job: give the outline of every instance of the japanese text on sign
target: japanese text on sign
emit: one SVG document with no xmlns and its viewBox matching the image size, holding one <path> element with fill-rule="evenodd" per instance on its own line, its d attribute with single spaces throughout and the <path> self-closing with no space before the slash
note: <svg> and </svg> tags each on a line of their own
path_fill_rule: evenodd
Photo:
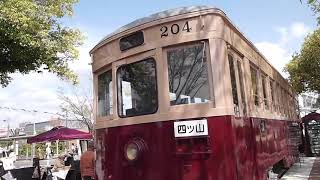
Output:
<svg viewBox="0 0 320 180">
<path fill-rule="evenodd" d="M 174 129 L 175 137 L 184 137 L 195 136 L 199 136 L 208 135 L 208 129 L 207 120 L 193 120 L 191 121 L 184 121 L 174 122 Z"/>
</svg>

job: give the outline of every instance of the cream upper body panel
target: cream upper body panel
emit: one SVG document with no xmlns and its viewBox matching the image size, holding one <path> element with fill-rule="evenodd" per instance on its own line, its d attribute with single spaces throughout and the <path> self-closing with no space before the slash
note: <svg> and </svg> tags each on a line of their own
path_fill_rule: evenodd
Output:
<svg viewBox="0 0 320 180">
<path fill-rule="evenodd" d="M 219 38 L 223 39 L 232 46 L 247 57 L 249 58 L 250 62 L 258 66 L 269 76 L 273 79 L 279 81 L 282 86 L 286 89 L 291 89 L 288 84 L 288 83 L 280 74 L 267 60 L 259 51 L 239 30 L 228 18 L 222 10 L 208 6 L 192 6 L 165 11 L 151 15 L 151 16 L 139 19 L 129 24 L 124 26 L 107 36 L 96 45 L 90 52 L 92 59 L 92 70 L 95 72 L 106 65 L 129 56 L 133 55 L 137 52 L 144 52 L 158 47 L 169 46 L 177 43 L 177 40 L 185 39 L 202 36 L 202 37 Z M 135 48 L 124 51 L 120 51 L 119 42 L 120 39 L 137 31 L 142 31 L 144 34 L 144 44 Z M 181 33 L 177 34 L 174 36 L 161 37 L 162 29 L 163 26 L 169 27 L 168 32 L 170 34 L 170 26 L 174 24 L 179 24 L 182 29 L 186 21 L 189 21 L 189 25 L 193 29 L 189 32 L 184 32 L 180 29 Z"/>
<path fill-rule="evenodd" d="M 112 75 L 114 96 L 113 101 L 114 108 L 112 116 L 99 117 L 95 116 L 96 126 L 98 128 L 127 125 L 165 120 L 182 119 L 220 115 L 233 115 L 233 110 L 232 97 L 230 83 L 230 78 L 227 60 L 228 49 L 231 49 L 242 57 L 243 61 L 245 86 L 248 106 L 250 112 L 248 116 L 258 117 L 262 115 L 267 118 L 275 118 L 279 116 L 272 112 L 261 109 L 255 113 L 253 103 L 251 92 L 250 75 L 250 64 L 257 66 L 266 76 L 275 81 L 293 96 L 295 96 L 286 80 L 270 64 L 251 42 L 235 27 L 227 17 L 224 12 L 219 9 L 205 6 L 182 8 L 161 12 L 138 20 L 123 27 L 106 37 L 95 46 L 90 52 L 92 60 L 92 70 L 94 74 L 95 98 L 95 112 L 97 112 L 97 76 L 108 69 L 113 69 Z M 169 102 L 167 79 L 163 74 L 157 77 L 158 84 L 160 88 L 165 88 L 158 91 L 159 103 L 159 109 L 155 114 L 151 114 L 140 117 L 127 117 L 125 121 L 119 121 L 120 118 L 117 111 L 117 101 L 116 72 L 114 71 L 124 63 L 130 63 L 142 57 L 154 57 L 158 63 L 157 66 L 157 71 L 162 72 L 166 72 L 165 58 L 163 54 L 167 49 L 178 44 L 188 43 L 189 42 L 205 40 L 209 46 L 211 69 L 210 71 L 212 79 L 209 79 L 212 91 L 210 93 L 215 101 L 211 104 L 198 104 L 196 109 L 184 105 L 175 107 L 170 107 Z M 139 31 L 143 32 L 144 43 L 133 48 L 121 51 L 120 44 L 120 39 Z M 190 111 L 186 111 L 189 107 Z"/>
</svg>

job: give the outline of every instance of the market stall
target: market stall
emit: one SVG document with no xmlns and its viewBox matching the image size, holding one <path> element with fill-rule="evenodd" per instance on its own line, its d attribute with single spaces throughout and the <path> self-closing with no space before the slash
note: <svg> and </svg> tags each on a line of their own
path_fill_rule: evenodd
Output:
<svg viewBox="0 0 320 180">
<path fill-rule="evenodd" d="M 33 137 L 28 138 L 27 141 L 28 144 L 34 143 L 49 142 L 56 141 L 79 140 L 91 140 L 93 136 L 89 133 L 61 126 L 57 127 L 53 128 L 50 130 L 42 133 Z M 76 167 L 78 162 L 75 162 L 71 164 L 65 164 L 63 160 L 63 159 L 68 157 L 60 154 L 55 160 L 54 164 L 53 169 L 51 169 L 52 167 L 48 165 L 45 170 L 46 174 L 52 175 L 54 180 L 55 179 L 57 178 L 62 179 L 66 179 L 66 175 L 67 177 L 69 171 L 79 171 Z M 41 176 L 40 168 L 40 164 L 34 164 L 35 169 L 34 174 Z M 58 148 L 58 142 L 57 144 L 56 142 L 57 146 Z M 72 173 L 75 174 L 74 172 Z"/>
</svg>

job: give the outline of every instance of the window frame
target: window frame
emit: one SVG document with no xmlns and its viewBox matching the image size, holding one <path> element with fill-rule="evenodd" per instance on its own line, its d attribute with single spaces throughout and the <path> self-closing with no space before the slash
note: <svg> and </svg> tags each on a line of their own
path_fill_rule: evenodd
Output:
<svg viewBox="0 0 320 180">
<path fill-rule="evenodd" d="M 99 117 L 103 117 L 112 116 L 113 114 L 113 78 L 112 69 L 108 69 L 110 70 L 103 71 L 103 72 L 98 74 L 97 77 L 97 116 Z M 112 100 L 112 110 L 111 110 L 109 115 L 99 115 L 99 76 L 105 73 L 106 73 L 109 72 L 111 73 L 111 83 L 112 89 L 111 87 L 112 92 L 112 96 L 111 99 L 108 100 Z M 109 94 L 110 96 L 110 91 Z M 105 111 L 107 112 L 106 109 Z"/>
<path fill-rule="evenodd" d="M 95 114 L 95 120 L 97 124 L 102 121 L 106 120 L 110 120 L 114 119 L 115 113 L 115 107 L 114 102 L 115 104 L 114 98 L 115 94 L 114 93 L 115 88 L 114 87 L 114 72 L 113 67 L 111 64 L 105 67 L 104 67 L 100 70 L 95 73 L 94 74 L 93 80 L 94 82 L 94 90 L 93 88 L 94 99 L 93 110 Z M 98 113 L 98 76 L 108 71 L 111 71 L 112 77 L 112 89 L 113 93 L 112 97 L 113 105 L 112 114 L 105 116 L 99 116 Z"/>
<path fill-rule="evenodd" d="M 252 101 L 253 99 L 252 103 L 254 107 L 255 108 L 257 109 L 261 107 L 260 90 L 260 70 L 255 64 L 251 63 L 250 62 L 249 68 L 250 76 L 251 88 L 250 86 L 251 92 L 251 98 L 253 98 Z M 254 91 L 252 81 L 253 83 L 252 77 L 252 73 L 251 69 L 255 70 L 256 72 L 256 82 L 257 92 L 255 95 Z M 255 97 L 257 97 L 257 103 L 256 105 L 256 101 Z"/>
<path fill-rule="evenodd" d="M 276 84 L 274 79 L 273 81 L 273 79 L 269 77 L 269 85 L 270 95 L 271 99 L 270 97 L 271 106 L 270 110 L 274 112 L 277 112 L 276 103 L 277 99 L 276 94 Z"/>
<path fill-rule="evenodd" d="M 236 112 L 234 112 L 236 116 L 242 116 L 246 116 L 248 112 L 247 111 L 247 102 L 245 86 L 245 76 L 243 68 L 243 61 L 241 55 L 231 49 L 228 52 L 227 59 L 228 57 L 228 66 L 229 64 L 230 65 L 229 60 L 229 56 L 233 57 L 232 58 L 233 63 L 233 67 L 235 74 L 236 86 L 237 90 L 238 102 L 239 110 L 239 114 L 237 115 Z M 229 70 L 230 80 L 231 82 L 231 77 L 230 66 L 229 66 Z M 233 99 L 232 98 L 232 103 L 233 101 Z M 233 95 L 231 97 L 233 98 Z M 232 83 L 231 86 L 232 88 Z"/>
<path fill-rule="evenodd" d="M 262 99 L 262 103 L 265 111 L 266 110 L 270 110 L 270 106 L 269 102 L 270 100 L 268 88 L 268 84 L 269 80 L 268 75 L 261 70 L 259 71 L 261 71 L 260 75 L 261 79 L 261 87 L 262 93 L 261 91 L 262 97 L 261 97 Z"/>
<path fill-rule="evenodd" d="M 166 98 L 165 107 L 168 107 L 168 113 L 172 112 L 176 112 L 185 110 L 189 108 L 193 109 L 194 108 L 214 108 L 215 106 L 214 86 L 213 78 L 212 65 L 212 61 L 210 51 L 210 44 L 208 39 L 201 39 L 203 40 L 198 40 L 176 44 L 168 46 L 162 47 L 162 52 L 163 68 L 165 73 L 164 80 L 164 91 Z M 169 78 L 168 63 L 168 59 L 167 55 L 168 51 L 177 49 L 181 49 L 181 47 L 189 47 L 202 42 L 206 43 L 205 44 L 207 70 L 208 77 L 209 97 L 210 98 L 208 102 L 198 103 L 182 104 L 174 105 L 170 105 L 170 99 L 169 92 L 170 94 L 169 85 Z"/>
<path fill-rule="evenodd" d="M 281 91 L 281 87 L 278 81 L 276 81 L 276 91 L 277 97 L 276 95 L 277 100 L 278 104 L 277 102 L 276 108 L 278 113 L 281 114 L 282 112 L 282 101 L 281 97 L 282 97 Z"/>
<path fill-rule="evenodd" d="M 159 88 L 158 81 L 158 76 L 157 67 L 158 67 L 156 58 L 153 56 L 147 56 L 143 58 L 142 59 L 138 57 L 134 58 L 134 60 L 132 61 L 126 61 L 126 63 L 123 63 L 117 67 L 115 71 L 116 77 L 115 76 L 116 84 L 116 89 L 117 93 L 116 98 L 117 114 L 119 118 L 123 119 L 133 117 L 143 116 L 147 115 L 151 115 L 155 114 L 159 111 L 160 107 L 159 96 L 159 91 L 158 86 Z M 155 82 L 156 92 L 155 92 L 157 99 L 157 106 L 155 110 L 149 113 L 140 113 L 133 115 L 125 116 L 120 114 L 120 108 L 119 110 L 121 104 L 119 100 L 121 93 L 119 93 L 119 88 L 120 88 L 118 80 L 119 77 L 118 72 L 121 67 L 132 64 L 135 64 L 144 61 L 149 60 L 151 59 L 154 61 L 155 65 Z"/>
<path fill-rule="evenodd" d="M 232 99 L 233 104 L 237 106 L 238 106 L 239 109 L 237 113 L 235 107 L 234 108 L 235 114 L 239 113 L 238 116 L 240 115 L 240 100 L 241 98 L 239 94 L 239 82 L 237 76 L 238 73 L 237 72 L 236 59 L 233 54 L 234 53 L 229 52 L 228 55 L 228 59 L 229 71 L 231 87 Z M 235 82 L 235 88 L 234 90 L 233 83 L 232 83 L 233 79 Z M 234 97 L 235 95 L 237 99 L 236 98 L 237 103 L 236 101 L 237 104 L 235 104 L 235 100 Z M 233 69 L 233 74 L 231 73 L 231 69 Z M 229 62 L 232 61 L 232 64 Z M 229 66 L 232 65 L 233 67 Z M 230 58 L 231 56 L 231 60 Z M 235 77 L 232 77 L 233 76 Z M 234 91 L 235 89 L 235 92 Z"/>
<path fill-rule="evenodd" d="M 120 38 L 118 41 L 118 44 L 120 52 L 124 52 L 131 49 L 141 46 L 145 44 L 145 34 L 143 30 L 139 30 L 141 31 L 137 31 L 132 33 Z M 142 41 L 143 39 L 142 43 L 137 44 L 134 46 L 124 48 L 120 48 L 122 47 L 121 45 L 121 41 L 126 38 L 130 37 L 134 35 L 136 35 L 137 34 L 142 34 Z"/>
</svg>

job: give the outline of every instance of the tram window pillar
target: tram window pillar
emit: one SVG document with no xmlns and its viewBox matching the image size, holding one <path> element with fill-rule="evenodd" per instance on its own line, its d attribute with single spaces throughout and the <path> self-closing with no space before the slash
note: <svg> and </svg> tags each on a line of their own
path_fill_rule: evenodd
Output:
<svg viewBox="0 0 320 180">
<path fill-rule="evenodd" d="M 244 75 L 242 67 L 242 62 L 239 56 L 237 63 L 237 70 L 239 75 L 240 91 L 241 95 L 242 109 L 243 115 L 246 116 L 247 114 L 247 106 L 246 99 L 245 86 L 244 81 L 245 83 Z"/>
</svg>

